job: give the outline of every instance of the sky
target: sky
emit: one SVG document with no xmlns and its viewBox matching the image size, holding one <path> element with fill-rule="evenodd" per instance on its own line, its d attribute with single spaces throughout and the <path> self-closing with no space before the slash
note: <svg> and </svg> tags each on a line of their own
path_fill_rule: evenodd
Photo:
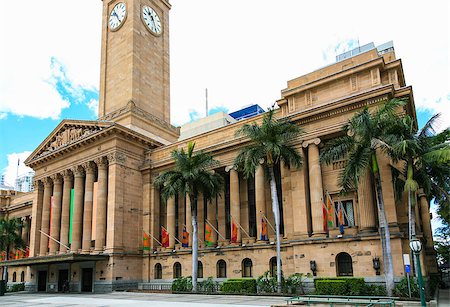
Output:
<svg viewBox="0 0 450 307">
<path fill-rule="evenodd" d="M 205 89 L 207 88 L 210 111 L 221 110 L 232 112 L 244 106 L 256 103 L 266 109 L 281 97 L 280 91 L 286 87 L 287 81 L 334 62 L 336 55 L 358 46 L 373 42 L 377 45 L 393 40 L 397 58 L 401 57 L 407 85 L 412 85 L 420 127 L 432 114 L 441 113 L 441 128 L 450 126 L 450 15 L 449 1 L 416 1 L 396 0 L 363 1 L 233 0 L 170 0 L 172 7 L 170 15 L 170 44 L 171 120 L 173 125 L 178 126 L 195 119 L 205 116 Z M 5 174 L 7 183 L 13 184 L 17 171 L 17 162 L 19 158 L 19 175 L 27 171 L 22 162 L 64 118 L 93 120 L 97 118 L 100 64 L 102 0 L 39 0 L 18 1 L 3 1 L 0 25 L 0 174 Z"/>
</svg>

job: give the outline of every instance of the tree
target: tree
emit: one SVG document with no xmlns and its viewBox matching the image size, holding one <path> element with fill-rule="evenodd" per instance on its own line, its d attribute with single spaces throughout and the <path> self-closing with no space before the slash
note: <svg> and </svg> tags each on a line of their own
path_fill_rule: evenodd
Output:
<svg viewBox="0 0 450 307">
<path fill-rule="evenodd" d="M 175 164 L 174 168 L 158 175 L 155 179 L 155 186 L 161 189 L 161 194 L 163 201 L 167 201 L 168 199 L 177 195 L 188 195 L 191 206 L 192 224 L 193 228 L 192 241 L 192 291 L 197 291 L 198 253 L 198 231 L 197 208 L 197 199 L 200 192 L 207 201 L 213 200 L 219 195 L 223 187 L 223 177 L 214 172 L 213 168 L 219 164 L 209 153 L 201 152 L 194 153 L 195 143 L 188 143 L 186 153 L 184 149 L 172 151 L 171 155 L 174 160 Z"/>
<path fill-rule="evenodd" d="M 9 257 L 10 251 L 14 248 L 24 248 L 26 244 L 21 237 L 20 232 L 23 226 L 22 221 L 18 218 L 11 219 L 5 218 L 0 219 L 0 251 L 6 251 L 6 260 L 10 260 Z M 3 280 L 6 280 L 7 276 L 7 266 L 5 266 L 3 272 Z"/>
<path fill-rule="evenodd" d="M 390 238 L 390 232 L 386 218 L 385 207 L 382 191 L 381 181 L 377 156 L 377 150 L 384 148 L 384 139 L 389 138 L 388 132 L 398 119 L 396 112 L 400 106 L 406 103 L 402 100 L 396 99 L 391 99 L 371 113 L 367 107 L 353 116 L 343 128 L 343 136 L 331 140 L 325 144 L 320 156 L 320 160 L 328 164 L 336 160 L 347 158 L 346 165 L 340 174 L 338 180 L 341 187 L 344 193 L 357 189 L 360 177 L 369 169 L 373 178 L 378 214 L 380 235 L 384 262 L 384 269 L 387 293 L 391 296 L 394 288 L 394 277 Z"/>
<path fill-rule="evenodd" d="M 275 219 L 276 245 L 277 261 L 277 289 L 280 294 L 281 290 L 281 280 L 282 282 L 281 267 L 280 234 L 280 214 L 275 177 L 274 172 L 274 167 L 282 162 L 288 167 L 292 166 L 298 169 L 302 164 L 302 158 L 296 149 L 292 144 L 293 140 L 303 133 L 301 128 L 285 119 L 279 119 L 275 118 L 275 111 L 271 108 L 263 117 L 262 123 L 259 127 L 258 123 L 246 124 L 236 132 L 236 136 L 243 136 L 249 139 L 250 143 L 241 150 L 235 160 L 235 164 L 238 170 L 243 171 L 245 178 L 253 177 L 258 166 L 262 164 L 269 178 L 271 190 L 272 208 Z"/>
<path fill-rule="evenodd" d="M 408 193 L 409 238 L 415 237 L 415 206 L 417 202 L 417 196 L 416 192 L 419 187 L 418 181 L 420 182 L 428 199 L 438 198 L 442 205 L 448 204 L 449 185 L 448 181 L 450 174 L 450 130 L 449 128 L 437 134 L 434 127 L 440 115 L 436 114 L 429 119 L 422 129 L 417 132 L 416 123 L 408 114 L 400 120 L 392 127 L 393 131 L 386 147 L 388 153 L 394 162 L 404 161 L 404 168 L 401 172 L 406 181 L 395 181 L 402 183 L 404 191 Z"/>
</svg>

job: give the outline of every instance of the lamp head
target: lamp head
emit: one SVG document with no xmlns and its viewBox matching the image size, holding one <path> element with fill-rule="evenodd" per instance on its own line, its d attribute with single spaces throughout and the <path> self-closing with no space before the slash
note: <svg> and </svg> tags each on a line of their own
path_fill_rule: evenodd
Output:
<svg viewBox="0 0 450 307">
<path fill-rule="evenodd" d="M 422 245 L 420 241 L 416 238 L 412 238 L 409 244 L 412 251 L 416 253 L 419 253 L 422 249 Z"/>
</svg>

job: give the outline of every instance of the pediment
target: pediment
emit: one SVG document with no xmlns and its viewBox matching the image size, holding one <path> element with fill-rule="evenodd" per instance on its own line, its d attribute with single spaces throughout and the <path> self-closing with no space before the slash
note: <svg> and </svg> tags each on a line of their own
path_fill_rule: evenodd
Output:
<svg viewBox="0 0 450 307">
<path fill-rule="evenodd" d="M 25 161 L 26 165 L 45 156 L 47 156 L 69 147 L 85 139 L 89 138 L 95 134 L 98 134 L 115 124 L 111 122 L 107 122 L 76 120 L 63 120 L 35 150 Z"/>
</svg>

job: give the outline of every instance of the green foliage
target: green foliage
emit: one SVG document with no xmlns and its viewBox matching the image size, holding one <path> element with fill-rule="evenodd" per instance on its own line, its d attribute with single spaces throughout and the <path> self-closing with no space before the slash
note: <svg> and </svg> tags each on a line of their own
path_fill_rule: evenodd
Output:
<svg viewBox="0 0 450 307">
<path fill-rule="evenodd" d="M 192 278 L 190 277 L 181 277 L 179 278 L 178 278 L 173 281 L 171 289 L 175 292 L 190 292 L 192 289 Z"/>
<path fill-rule="evenodd" d="M 362 293 L 361 291 L 360 295 L 367 296 L 387 296 L 386 287 L 382 285 L 367 285 L 367 284 L 362 288 Z"/>
<path fill-rule="evenodd" d="M 343 280 L 318 280 L 315 284 L 316 290 L 316 294 L 321 295 L 347 295 L 347 286 L 345 281 Z"/>
<path fill-rule="evenodd" d="M 258 277 L 256 281 L 257 286 L 259 294 L 260 293 L 272 293 L 277 292 L 277 280 L 276 276 L 271 276 L 269 271 L 266 271 L 263 275 Z M 282 276 L 282 288 L 284 286 L 285 282 L 284 283 L 284 279 Z"/>
<path fill-rule="evenodd" d="M 198 283 L 198 292 L 212 293 L 217 291 L 216 290 L 218 289 L 218 282 L 213 281 L 213 277 L 208 277 L 207 280 L 202 281 Z"/>
<path fill-rule="evenodd" d="M 24 291 L 25 289 L 25 284 L 23 283 L 17 283 L 19 284 L 15 284 L 9 287 L 8 288 L 8 292 L 15 292 Z"/>
<path fill-rule="evenodd" d="M 14 247 L 21 248 L 25 248 L 25 242 L 21 239 L 20 231 L 23 226 L 22 221 L 18 218 L 9 219 L 5 218 L 0 220 L 0 251 L 7 251 L 7 257 L 9 257 L 9 251 Z"/>
<path fill-rule="evenodd" d="M 223 283 L 221 287 L 221 291 L 227 293 L 244 293 L 248 294 L 252 293 L 256 293 L 256 280 L 252 278 L 243 278 L 241 279 L 229 279 L 224 282 Z"/>
<path fill-rule="evenodd" d="M 289 276 L 286 280 L 285 287 L 286 292 L 293 294 L 296 294 L 298 290 L 300 290 L 300 294 L 305 294 L 304 287 L 303 283 L 305 279 L 310 277 L 313 276 L 309 273 L 305 275 L 306 274 L 300 273 L 296 273 L 294 274 Z"/>
<path fill-rule="evenodd" d="M 404 297 L 409 297 L 408 285 L 408 281 L 407 277 L 403 277 L 399 283 L 395 285 L 394 294 L 395 296 Z M 413 278 L 410 277 L 409 280 L 410 280 L 411 296 L 412 297 L 420 298 L 417 281 Z"/>
</svg>

